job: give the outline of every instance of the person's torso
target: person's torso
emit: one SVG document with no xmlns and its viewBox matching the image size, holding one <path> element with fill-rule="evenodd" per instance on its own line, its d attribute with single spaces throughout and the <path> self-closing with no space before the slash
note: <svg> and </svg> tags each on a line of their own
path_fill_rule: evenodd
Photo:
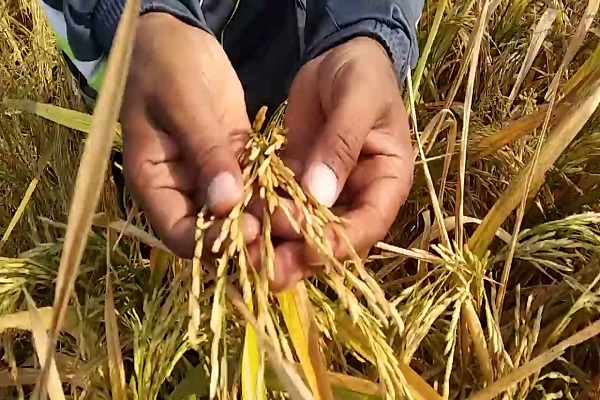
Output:
<svg viewBox="0 0 600 400">
<path fill-rule="evenodd" d="M 285 100 L 292 80 L 300 65 L 303 43 L 304 16 L 305 8 L 304 1 L 296 0 L 205 0 L 200 4 L 208 26 L 222 44 L 240 79 L 244 88 L 249 116 L 253 118 L 262 105 L 267 105 L 271 111 Z"/>
</svg>

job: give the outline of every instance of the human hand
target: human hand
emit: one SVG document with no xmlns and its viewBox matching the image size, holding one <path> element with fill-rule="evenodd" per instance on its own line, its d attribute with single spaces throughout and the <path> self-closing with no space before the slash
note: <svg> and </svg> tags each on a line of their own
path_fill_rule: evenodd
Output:
<svg viewBox="0 0 600 400">
<path fill-rule="evenodd" d="M 150 13 L 141 17 L 121 113 L 124 145 L 124 174 L 134 197 L 146 214 L 155 231 L 169 249 L 180 256 L 189 259 L 194 254 L 196 216 L 203 204 L 208 204 L 212 213 L 218 217 L 226 215 L 242 198 L 243 180 L 237 156 L 246 143 L 251 127 L 246 111 L 242 86 L 223 49 L 213 36 L 164 13 Z M 243 231 L 246 244 L 256 239 L 260 230 L 259 220 L 247 213 L 243 218 Z M 217 223 L 207 234 L 208 242 L 217 238 L 221 227 Z"/>
<path fill-rule="evenodd" d="M 347 221 L 346 233 L 350 242 L 359 254 L 366 254 L 375 243 L 384 238 L 408 195 L 412 182 L 414 165 L 408 120 L 391 63 L 385 50 L 374 40 L 360 36 L 332 49 L 306 64 L 298 73 L 291 88 L 285 122 L 289 130 L 284 160 L 300 178 L 303 188 L 319 201 Z M 272 284 L 273 290 L 282 290 L 311 274 L 323 263 L 320 257 L 305 244 L 287 222 L 284 212 L 276 211 L 272 217 L 273 233 L 284 240 L 275 250 L 276 277 Z M 339 260 L 350 256 L 348 247 L 330 233 L 335 255 Z"/>
</svg>

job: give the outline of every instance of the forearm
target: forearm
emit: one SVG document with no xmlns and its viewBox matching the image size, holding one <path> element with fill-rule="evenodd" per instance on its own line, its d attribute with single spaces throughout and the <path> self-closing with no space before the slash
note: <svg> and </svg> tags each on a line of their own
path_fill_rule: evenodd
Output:
<svg viewBox="0 0 600 400">
<path fill-rule="evenodd" d="M 307 14 L 305 39 L 307 60 L 311 59 L 333 47 L 357 36 L 367 36 L 379 41 L 387 51 L 393 64 L 398 81 L 404 80 L 409 66 L 414 67 L 418 57 L 418 46 L 416 34 L 416 26 L 421 15 L 424 0 L 393 0 L 371 1 L 322 0 L 307 2 Z"/>
</svg>

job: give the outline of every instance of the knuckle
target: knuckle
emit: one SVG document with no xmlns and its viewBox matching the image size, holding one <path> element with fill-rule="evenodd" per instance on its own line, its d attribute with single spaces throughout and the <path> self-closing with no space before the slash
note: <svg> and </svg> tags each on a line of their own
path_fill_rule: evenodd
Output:
<svg viewBox="0 0 600 400">
<path fill-rule="evenodd" d="M 202 168 L 206 167 L 206 166 L 210 165 L 211 161 L 220 150 L 224 147 L 220 144 L 213 144 L 203 148 L 196 154 L 194 162 Z"/>
<path fill-rule="evenodd" d="M 357 137 L 350 134 L 347 130 L 339 131 L 336 135 L 335 145 L 333 149 L 334 158 L 333 162 L 335 167 L 340 167 L 351 168 L 357 161 L 360 151 L 360 144 Z"/>
</svg>

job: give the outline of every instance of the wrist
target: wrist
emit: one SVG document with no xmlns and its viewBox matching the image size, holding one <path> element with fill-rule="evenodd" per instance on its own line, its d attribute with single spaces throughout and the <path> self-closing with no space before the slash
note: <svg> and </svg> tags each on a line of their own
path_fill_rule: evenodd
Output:
<svg viewBox="0 0 600 400">
<path fill-rule="evenodd" d="M 362 44 L 369 43 L 368 47 L 372 47 L 376 43 L 379 49 L 383 50 L 388 61 L 390 62 L 396 78 L 399 83 L 405 79 L 409 66 L 411 53 L 414 51 L 412 42 L 409 36 L 403 29 L 395 27 L 391 27 L 377 20 L 364 20 L 355 23 L 333 33 L 319 41 L 315 46 L 308 48 L 306 57 L 307 61 L 315 58 L 331 49 L 336 48 L 357 40 Z"/>
<path fill-rule="evenodd" d="M 177 51 L 179 46 L 189 43 L 193 46 L 203 49 L 200 53 L 208 56 L 215 51 L 223 51 L 217 39 L 208 31 L 189 24 L 168 12 L 156 11 L 145 12 L 140 18 L 136 38 L 136 46 L 150 47 L 154 44 L 161 43 L 161 51 L 165 51 L 164 47 L 169 46 L 173 51 Z"/>
</svg>

